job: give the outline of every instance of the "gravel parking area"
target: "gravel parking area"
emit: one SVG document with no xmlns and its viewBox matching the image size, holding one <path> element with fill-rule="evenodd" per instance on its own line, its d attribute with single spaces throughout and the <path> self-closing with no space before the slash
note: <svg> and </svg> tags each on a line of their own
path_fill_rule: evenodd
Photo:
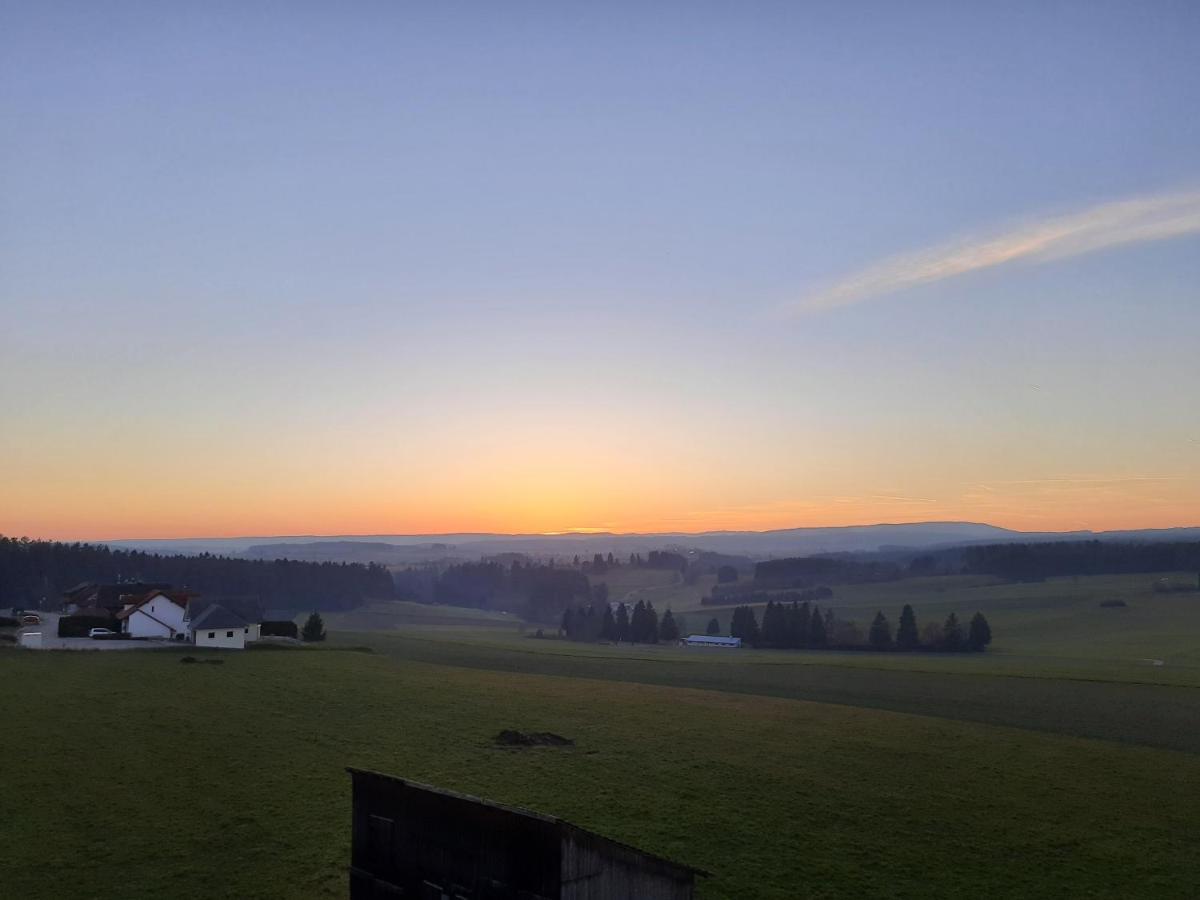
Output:
<svg viewBox="0 0 1200 900">
<path fill-rule="evenodd" d="M 121 650 L 138 650 L 159 649 L 172 646 L 179 647 L 181 643 L 173 644 L 165 640 L 95 640 L 87 637 L 77 638 L 61 638 L 57 636 L 59 613 L 38 612 L 42 624 L 34 626 L 24 626 L 18 629 L 18 634 L 41 632 L 42 637 L 41 650 L 98 650 L 102 651 Z"/>
</svg>

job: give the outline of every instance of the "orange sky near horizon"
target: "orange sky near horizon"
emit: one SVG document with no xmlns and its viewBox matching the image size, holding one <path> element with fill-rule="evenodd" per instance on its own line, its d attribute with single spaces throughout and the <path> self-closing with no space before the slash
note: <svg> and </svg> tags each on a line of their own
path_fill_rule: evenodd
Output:
<svg viewBox="0 0 1200 900">
<path fill-rule="evenodd" d="M 69 540 L 340 534 L 551 533 L 581 529 L 626 532 L 749 530 L 930 521 L 975 521 L 1027 531 L 1106 530 L 1200 525 L 1200 473 L 1186 421 L 1173 431 L 1110 427 L 1103 443 L 1050 409 L 1041 422 L 1035 408 L 1020 427 L 970 416 L 970 406 L 945 425 L 910 409 L 898 413 L 876 394 L 841 392 L 850 407 L 879 406 L 851 416 L 839 409 L 816 411 L 826 420 L 814 441 L 814 424 L 752 406 L 726 412 L 727 438 L 716 439 L 695 424 L 705 413 L 682 401 L 666 411 L 643 405 L 601 408 L 529 403 L 510 409 L 484 398 L 453 408 L 403 406 L 383 418 L 365 413 L 379 402 L 337 405 L 320 395 L 267 412 L 206 399 L 179 415 L 156 414 L 171 425 L 161 433 L 148 421 L 145 439 L 126 441 L 126 424 L 83 395 L 69 411 L 45 403 L 24 408 L 6 421 L 20 440 L 0 442 L 0 534 Z"/>
<path fill-rule="evenodd" d="M 1106 530 L 1200 525 L 1200 474 L 1185 425 L 1146 441 L 1144 428 L 1111 429 L 1104 443 L 1051 415 L 1018 428 L 977 418 L 946 424 L 897 413 L 866 393 L 849 404 L 879 403 L 879 410 L 852 416 L 825 410 L 820 441 L 790 418 L 752 408 L 725 414 L 729 439 L 713 439 L 694 424 L 704 413 L 683 403 L 666 411 L 644 406 L 581 409 L 549 404 L 509 408 L 483 399 L 448 410 L 407 406 L 382 419 L 364 413 L 377 402 L 335 406 L 323 395 L 251 416 L 242 404 L 203 403 L 172 418 L 165 439 L 125 440 L 125 423 L 82 399 L 70 414 L 43 403 L 7 419 L 22 439 L 0 444 L 0 534 L 69 540 L 344 534 L 551 533 L 581 529 L 626 532 L 748 530 L 929 521 L 971 521 L 1030 531 Z"/>
<path fill-rule="evenodd" d="M 72 541 L 292 535 L 448 534 L 477 532 L 538 534 L 591 531 L 626 533 L 750 530 L 940 521 L 974 521 L 1025 531 L 1116 530 L 1200 525 L 1200 490 L 1168 480 L 1126 479 L 1065 479 L 1014 485 L 975 485 L 956 496 L 937 498 L 878 495 L 815 496 L 805 499 L 733 505 L 709 504 L 688 506 L 684 497 L 622 506 L 623 497 L 600 498 L 566 491 L 517 499 L 503 491 L 476 501 L 439 502 L 433 497 L 413 503 L 384 496 L 306 496 L 281 494 L 240 500 L 182 486 L 171 492 L 171 503 L 164 494 L 101 498 L 101 503 L 79 503 L 80 497 L 39 503 L 35 510 L 30 497 L 0 512 L 0 534 Z"/>
</svg>

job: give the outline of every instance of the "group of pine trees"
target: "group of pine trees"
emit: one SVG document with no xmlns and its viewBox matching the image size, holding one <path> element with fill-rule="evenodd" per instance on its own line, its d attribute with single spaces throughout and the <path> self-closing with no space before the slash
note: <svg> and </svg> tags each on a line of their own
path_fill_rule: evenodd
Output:
<svg viewBox="0 0 1200 900">
<path fill-rule="evenodd" d="M 634 568 L 668 569 L 686 571 L 688 567 L 688 561 L 684 555 L 671 551 L 650 551 L 645 557 L 640 553 L 629 553 L 627 565 Z M 590 561 L 576 554 L 572 560 L 572 567 L 595 573 L 601 573 L 609 569 L 618 568 L 624 564 L 610 551 L 607 555 L 596 552 Z"/>
<path fill-rule="evenodd" d="M 683 626 L 668 608 L 660 619 L 652 604 L 639 601 L 631 608 L 622 602 L 614 607 L 604 599 L 585 606 L 568 607 L 563 613 L 560 629 L 561 635 L 570 640 L 590 642 L 602 641 L 653 644 L 676 641 L 680 638 Z"/>
<path fill-rule="evenodd" d="M 745 605 L 741 616 L 735 611 L 731 625 L 731 635 L 758 646 L 781 649 L 822 648 L 828 646 L 826 621 L 818 605 L 805 602 L 777 603 L 769 600 L 763 611 L 761 625 L 755 620 L 753 609 Z"/>
<path fill-rule="evenodd" d="M 575 555 L 572 563 L 573 567 L 597 573 L 602 573 L 612 568 L 620 567 L 620 563 L 611 551 L 606 556 L 598 552 L 594 554 L 591 561 L 581 560 L 580 555 Z M 634 565 L 634 557 L 631 553 L 629 564 Z"/>
<path fill-rule="evenodd" d="M 951 652 L 983 650 L 993 641 L 990 626 L 983 614 L 977 611 L 973 616 L 965 633 L 956 613 L 951 612 L 940 628 L 934 623 L 928 624 L 922 632 L 918 628 L 915 614 L 911 605 L 905 604 L 894 637 L 889 623 L 882 611 L 878 611 L 868 633 L 868 641 L 871 648 L 877 650 L 942 650 Z"/>
<path fill-rule="evenodd" d="M 770 600 L 763 610 L 761 625 L 752 606 L 746 605 L 735 608 L 731 621 L 730 634 L 752 646 L 779 649 L 817 648 L 893 650 L 983 651 L 992 641 L 991 629 L 985 617 L 977 611 L 965 631 L 956 614 L 952 612 L 941 626 L 931 623 L 923 631 L 918 629 L 915 613 L 911 605 L 904 605 L 895 635 L 882 611 L 878 612 L 871 625 L 865 643 L 855 623 L 837 621 L 831 608 L 822 612 L 816 604 L 800 603 L 776 603 Z M 709 625 L 709 634 L 714 633 L 715 618 Z"/>
</svg>

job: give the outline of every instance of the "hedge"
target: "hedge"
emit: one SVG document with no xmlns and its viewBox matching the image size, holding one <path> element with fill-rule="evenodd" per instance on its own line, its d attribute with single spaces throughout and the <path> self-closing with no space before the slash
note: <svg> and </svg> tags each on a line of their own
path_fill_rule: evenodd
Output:
<svg viewBox="0 0 1200 900">
<path fill-rule="evenodd" d="M 87 637 L 91 628 L 108 628 L 114 631 L 119 631 L 118 623 L 113 619 L 109 618 L 86 616 L 64 616 L 58 619 L 58 637 Z"/>
<path fill-rule="evenodd" d="M 261 623 L 260 637 L 276 636 L 297 639 L 299 635 L 298 627 L 294 621 L 265 621 Z"/>
<path fill-rule="evenodd" d="M 0 616 L 0 628 L 9 627 L 19 627 L 19 620 L 12 617 Z"/>
</svg>

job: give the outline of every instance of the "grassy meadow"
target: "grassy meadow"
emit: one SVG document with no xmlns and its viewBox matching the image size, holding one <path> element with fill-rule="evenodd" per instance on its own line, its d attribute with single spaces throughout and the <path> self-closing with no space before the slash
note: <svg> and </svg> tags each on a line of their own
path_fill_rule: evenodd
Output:
<svg viewBox="0 0 1200 900">
<path fill-rule="evenodd" d="M 349 843 L 349 783 L 345 765 L 373 768 L 553 814 L 711 872 L 698 889 L 701 898 L 896 897 L 1193 897 L 1200 874 L 1193 836 L 1200 832 L 1200 605 L 1195 594 L 1154 595 L 1145 577 L 1002 585 L 985 580 L 947 579 L 857 588 L 834 601 L 839 615 L 858 619 L 912 601 L 920 619 L 983 609 L 997 637 L 993 652 L 969 655 L 718 651 L 586 645 L 528 637 L 508 616 L 392 603 L 329 619 L 330 639 L 323 647 L 201 654 L 222 665 L 181 665 L 182 652 L 0 652 L 0 749 L 7 773 L 0 804 L 0 895 L 25 898 L 144 897 L 344 897 Z M 577 740 L 573 748 L 500 749 L 491 740 L 503 728 L 555 732 Z M 622 591 L 678 590 L 676 583 L 642 583 L 629 576 Z M 1126 608 L 1099 608 L 1100 599 L 1125 598 Z"/>
</svg>

